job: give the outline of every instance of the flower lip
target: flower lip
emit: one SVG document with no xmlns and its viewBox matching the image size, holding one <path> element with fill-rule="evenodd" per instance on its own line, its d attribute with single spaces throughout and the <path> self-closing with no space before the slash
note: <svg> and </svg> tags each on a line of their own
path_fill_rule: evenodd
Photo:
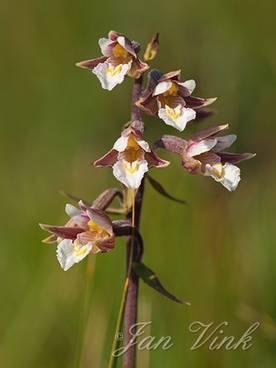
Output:
<svg viewBox="0 0 276 368">
<path fill-rule="evenodd" d="M 185 106 L 178 105 L 174 108 L 169 107 L 171 106 L 165 105 L 165 108 L 161 107 L 159 108 L 158 115 L 166 124 L 171 126 L 175 128 L 180 131 L 184 130 L 188 122 L 196 118 L 196 113 L 193 109 L 187 108 L 183 107 Z"/>
<path fill-rule="evenodd" d="M 136 189 L 140 186 L 142 179 L 144 175 L 148 170 L 148 164 L 146 160 L 142 158 L 132 162 L 130 162 L 123 159 L 117 161 L 113 167 L 113 173 L 117 180 L 118 180 L 123 183 L 126 187 L 134 189 Z"/>
<path fill-rule="evenodd" d="M 100 81 L 101 85 L 103 89 L 112 90 L 116 85 L 121 84 L 124 80 L 125 77 L 129 71 L 130 70 L 132 61 L 129 61 L 129 62 L 116 65 L 110 64 L 108 60 L 103 63 L 99 63 L 98 65 L 93 68 L 92 73 L 96 75 Z"/>
<path fill-rule="evenodd" d="M 86 257 L 90 252 L 92 247 L 91 243 L 84 246 L 79 245 L 68 239 L 63 239 L 58 245 L 56 253 L 57 253 L 57 258 L 60 265 L 64 271 L 66 271 L 71 268 L 74 264 L 78 263 Z"/>
<path fill-rule="evenodd" d="M 212 177 L 215 181 L 219 182 L 227 189 L 232 192 L 232 191 L 236 190 L 237 187 L 241 179 L 240 176 L 240 169 L 236 166 L 232 164 L 228 163 L 226 163 L 222 166 L 221 164 L 221 171 L 217 173 L 216 168 L 210 165 L 206 165 L 206 173 L 207 175 Z"/>
</svg>

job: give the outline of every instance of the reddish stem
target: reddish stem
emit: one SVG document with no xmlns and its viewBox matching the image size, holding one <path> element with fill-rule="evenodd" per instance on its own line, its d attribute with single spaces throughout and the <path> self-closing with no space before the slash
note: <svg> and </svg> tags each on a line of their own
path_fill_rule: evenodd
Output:
<svg viewBox="0 0 276 368">
<path fill-rule="evenodd" d="M 132 335 L 136 329 L 132 327 L 137 323 L 138 297 L 139 285 L 139 279 L 135 273 L 131 270 L 129 274 L 128 274 L 130 262 L 139 262 L 142 257 L 142 252 L 139 248 L 137 242 L 130 237 L 127 242 L 127 273 L 129 277 L 129 284 L 124 315 L 124 335 L 123 344 L 126 348 L 133 337 Z M 142 90 L 142 77 L 135 80 L 133 88 L 132 99 L 131 120 L 141 120 L 141 111 L 134 105 L 140 95 Z M 142 181 L 135 198 L 135 213 L 134 224 L 137 230 L 139 230 L 144 189 L 144 181 Z M 127 349 L 123 356 L 123 368 L 135 368 L 136 364 L 136 347 L 133 345 Z M 128 220 L 132 218 L 132 210 L 127 216 Z"/>
<path fill-rule="evenodd" d="M 141 76 L 140 78 L 136 79 L 135 79 L 133 87 L 132 98 L 131 116 L 131 120 L 141 120 L 141 111 L 135 104 L 141 94 L 142 90 L 143 77 Z"/>
</svg>

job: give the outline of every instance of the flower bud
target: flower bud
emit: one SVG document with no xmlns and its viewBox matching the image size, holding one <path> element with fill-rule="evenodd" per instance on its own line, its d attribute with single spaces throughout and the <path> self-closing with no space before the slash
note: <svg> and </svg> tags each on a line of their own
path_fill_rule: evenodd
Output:
<svg viewBox="0 0 276 368">
<path fill-rule="evenodd" d="M 146 50 L 144 54 L 144 60 L 147 61 L 153 60 L 156 57 L 159 46 L 159 33 L 156 33 L 148 44 Z"/>
</svg>

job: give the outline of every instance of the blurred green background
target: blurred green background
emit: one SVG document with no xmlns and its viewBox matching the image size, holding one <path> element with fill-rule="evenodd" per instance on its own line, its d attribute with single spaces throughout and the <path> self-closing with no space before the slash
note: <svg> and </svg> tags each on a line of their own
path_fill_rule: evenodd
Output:
<svg viewBox="0 0 276 368">
<path fill-rule="evenodd" d="M 26 2 L 2 0 L 0 25 L 1 125 L 0 145 L 1 175 L 1 242 L 0 273 L 1 281 L 0 352 L 1 366 L 7 368 L 75 367 L 77 351 L 81 350 L 82 367 L 106 367 L 119 306 L 125 269 L 125 244 L 121 239 L 114 251 L 107 255 L 98 255 L 92 259 L 94 271 L 87 289 L 86 260 L 65 273 L 58 265 L 53 247 L 44 245 L 39 241 L 46 235 L 38 228 L 38 222 L 61 224 L 65 222 L 64 206 L 66 199 L 58 194 L 59 189 L 93 200 L 103 189 L 117 184 L 110 170 L 95 170 L 89 163 L 107 151 L 118 136 L 121 125 L 129 120 L 131 79 L 109 92 L 102 90 L 96 78 L 74 66 L 74 62 L 100 55 L 97 40 L 111 29 L 122 32 L 145 45 L 155 31 L 159 31 L 161 43 L 159 54 L 151 66 L 167 71 L 181 68 L 183 80 L 193 78 L 197 81 L 196 96 L 219 96 L 215 106 L 217 114 L 198 124 L 197 129 L 224 122 L 231 122 L 231 132 L 239 134 L 234 150 L 257 152 L 256 159 L 241 164 L 242 180 L 236 192 L 231 194 L 211 179 L 189 175 L 180 169 L 177 157 L 161 154 L 173 162 L 167 170 L 153 170 L 152 175 L 177 196 L 186 199 L 191 205 L 182 206 L 160 197 L 150 187 L 146 188 L 142 227 L 145 244 L 145 262 L 157 272 L 166 287 L 178 296 L 191 302 L 191 307 L 181 306 L 169 301 L 142 284 L 140 291 L 140 321 L 153 321 L 148 333 L 158 337 L 171 335 L 175 346 L 166 351 L 139 352 L 139 367 L 267 367 L 276 367 L 276 318 L 275 179 L 275 82 L 276 76 L 275 1 L 180 1 L 81 1 L 59 0 L 38 1 L 30 0 Z M 239 336 L 256 320 L 262 325 L 253 335 L 253 345 L 248 351 L 210 351 L 207 346 L 195 351 L 189 350 L 196 337 L 189 330 L 189 324 L 194 321 L 209 323 L 230 322 L 224 333 Z M 175 134 L 174 130 L 156 119 L 145 117 L 147 139 L 154 140 L 161 134 Z M 90 312 L 81 329 L 85 299 Z M 181 136 L 188 137 L 195 128 L 188 128 Z"/>
</svg>

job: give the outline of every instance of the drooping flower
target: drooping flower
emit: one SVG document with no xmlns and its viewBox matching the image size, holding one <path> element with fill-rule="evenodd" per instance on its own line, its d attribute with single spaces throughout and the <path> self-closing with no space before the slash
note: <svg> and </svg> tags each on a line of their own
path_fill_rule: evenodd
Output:
<svg viewBox="0 0 276 368">
<path fill-rule="evenodd" d="M 114 31 L 110 31 L 107 38 L 99 38 L 99 44 L 103 56 L 95 59 L 87 60 L 77 63 L 76 65 L 82 68 L 91 70 L 93 74 L 97 76 L 101 83 L 103 89 L 111 90 L 118 84 L 122 83 L 126 75 L 127 75 L 133 78 L 138 78 L 149 68 L 148 64 L 142 62 L 138 56 L 138 53 L 140 48 L 139 44 L 134 41 L 130 41 L 125 35 Z"/>
<path fill-rule="evenodd" d="M 46 238 L 43 242 L 50 244 L 57 243 L 57 258 L 62 268 L 66 271 L 74 265 L 84 259 L 87 255 L 91 253 L 95 254 L 99 252 L 107 252 L 113 250 L 115 243 L 115 239 L 113 231 L 112 223 L 108 216 L 101 210 L 90 207 L 88 207 L 81 202 L 79 202 L 80 208 L 77 208 L 70 204 L 66 204 L 65 211 L 70 218 L 70 219 L 64 226 L 40 225 L 43 229 L 51 233 L 50 237 Z"/>
<path fill-rule="evenodd" d="M 224 152 L 224 149 L 230 147 L 237 137 L 234 135 L 219 136 L 218 133 L 228 128 L 228 124 L 203 130 L 193 136 L 190 140 L 186 141 L 178 137 L 170 136 L 164 136 L 158 141 L 156 145 L 178 154 L 181 156 L 183 166 L 190 174 L 198 174 L 212 177 L 215 181 L 219 182 L 230 191 L 234 191 L 237 187 L 240 180 L 240 168 L 233 164 L 252 158 L 256 154 L 246 153 L 241 154 Z"/>
<path fill-rule="evenodd" d="M 123 130 L 121 137 L 115 142 L 113 148 L 102 157 L 93 163 L 95 167 L 104 167 L 108 166 L 113 168 L 113 173 L 116 178 L 127 187 L 132 189 L 136 189 L 139 187 L 144 176 L 151 166 L 160 168 L 168 166 L 169 162 L 161 159 L 152 151 L 148 143 L 143 138 L 143 123 L 140 121 L 133 121 L 127 128 Z"/>
<path fill-rule="evenodd" d="M 196 110 L 207 106 L 214 102 L 217 98 L 211 98 L 205 99 L 191 96 L 196 86 L 195 80 L 188 80 L 184 82 L 180 82 L 180 70 L 161 75 L 163 74 L 157 71 L 152 71 L 149 75 L 149 81 L 146 89 L 143 94 L 136 103 L 137 106 L 146 112 L 152 115 L 157 115 L 168 125 L 172 126 L 180 131 L 184 130 L 188 122 L 196 118 Z"/>
</svg>

